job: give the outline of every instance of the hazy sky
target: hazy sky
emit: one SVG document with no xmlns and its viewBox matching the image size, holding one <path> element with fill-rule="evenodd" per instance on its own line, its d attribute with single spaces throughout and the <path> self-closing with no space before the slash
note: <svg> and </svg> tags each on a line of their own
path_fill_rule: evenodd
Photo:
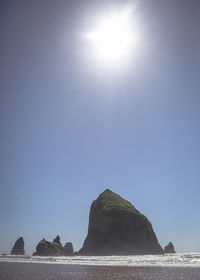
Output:
<svg viewBox="0 0 200 280">
<path fill-rule="evenodd" d="M 150 219 L 161 245 L 165 246 L 169 241 L 173 242 L 177 251 L 200 251 L 200 73 L 200 0 L 172 0 L 108 1 L 82 0 L 78 1 L 56 0 L 1 0 L 0 5 L 0 72 L 0 249 L 0 253 L 10 252 L 12 245 L 19 236 L 24 236 L 26 253 L 33 253 L 39 240 L 43 239 L 52 240 L 58 233 L 63 244 L 68 241 L 73 242 L 75 249 L 80 249 L 87 233 L 89 211 L 91 203 L 102 191 L 108 187 L 129 201 Z M 94 18 L 113 9 L 122 9 L 127 3 L 136 5 L 134 12 L 141 34 L 140 46 L 130 61 L 122 68 L 112 69 L 105 65 L 97 65 L 83 34 L 92 28 Z"/>
</svg>

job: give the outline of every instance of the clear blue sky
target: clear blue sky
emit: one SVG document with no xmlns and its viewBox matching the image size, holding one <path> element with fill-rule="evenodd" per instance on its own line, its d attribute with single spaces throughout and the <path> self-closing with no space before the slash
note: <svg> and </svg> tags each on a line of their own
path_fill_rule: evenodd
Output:
<svg viewBox="0 0 200 280">
<path fill-rule="evenodd" d="M 137 1 L 137 14 L 143 31 L 141 48 L 124 70 L 116 71 L 94 65 L 81 34 L 90 26 L 90 17 L 116 6 L 121 7 L 128 1 L 103 1 L 87 0 L 83 1 L 45 0 L 3 0 L 0 5 L 0 53 L 1 57 L 0 110 L 0 253 L 9 252 L 16 239 L 20 236 L 24 236 L 26 253 L 32 253 L 39 240 L 44 237 L 50 241 L 59 233 L 62 243 L 72 241 L 76 250 L 80 249 L 87 234 L 89 209 L 92 201 L 107 187 L 128 200 L 150 219 L 159 240 L 163 247 L 171 240 L 178 251 L 200 251 L 200 108 L 200 0 L 145 0 Z"/>
</svg>

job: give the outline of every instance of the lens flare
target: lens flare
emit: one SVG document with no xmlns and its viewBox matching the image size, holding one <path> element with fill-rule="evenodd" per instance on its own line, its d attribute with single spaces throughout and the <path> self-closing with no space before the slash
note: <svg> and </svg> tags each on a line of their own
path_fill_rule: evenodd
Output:
<svg viewBox="0 0 200 280">
<path fill-rule="evenodd" d="M 110 14 L 107 16 L 100 19 L 93 31 L 87 34 L 87 39 L 91 42 L 98 59 L 101 61 L 108 63 L 115 63 L 122 62 L 134 52 L 134 48 L 138 39 L 138 33 L 136 27 L 135 29 L 131 20 L 131 14 L 122 12 L 118 14 Z"/>
</svg>

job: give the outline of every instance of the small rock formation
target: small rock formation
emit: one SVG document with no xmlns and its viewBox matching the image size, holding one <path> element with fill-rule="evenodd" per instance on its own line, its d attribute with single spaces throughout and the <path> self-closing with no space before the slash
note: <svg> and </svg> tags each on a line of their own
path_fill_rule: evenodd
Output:
<svg viewBox="0 0 200 280">
<path fill-rule="evenodd" d="M 24 246 L 24 242 L 23 237 L 20 237 L 15 243 L 11 251 L 11 255 L 24 255 L 25 253 Z"/>
<path fill-rule="evenodd" d="M 63 249 L 64 251 L 64 255 L 69 255 L 69 256 L 74 254 L 74 251 L 73 246 L 71 242 L 67 242 L 64 247 Z"/>
<path fill-rule="evenodd" d="M 55 237 L 53 240 L 53 242 L 46 241 L 45 239 L 42 239 L 38 244 L 36 248 L 36 252 L 32 255 L 41 256 L 57 256 L 70 255 L 74 255 L 73 246 L 71 242 L 65 243 L 67 244 L 63 247 L 60 241 L 60 239 L 59 235 Z"/>
<path fill-rule="evenodd" d="M 121 255 L 130 254 L 161 254 L 164 252 L 158 241 L 151 224 L 147 218 L 142 214 L 130 203 L 118 195 L 108 189 L 107 188 L 92 204 L 90 210 L 88 234 L 81 249 L 78 253 L 82 255 L 116 255 L 123 254 Z"/>
<path fill-rule="evenodd" d="M 56 238 L 53 239 L 53 243 L 56 243 L 60 245 L 61 247 L 62 245 L 60 241 L 60 236 L 58 235 L 57 234 Z"/>
<path fill-rule="evenodd" d="M 176 253 L 173 245 L 172 242 L 168 242 L 170 243 L 168 245 L 164 247 L 164 252 L 167 253 L 171 254 Z"/>
<path fill-rule="evenodd" d="M 44 256 L 58 256 L 63 255 L 63 247 L 59 243 L 46 241 L 45 239 L 42 239 L 38 244 L 36 248 L 36 253 L 33 255 Z"/>
</svg>

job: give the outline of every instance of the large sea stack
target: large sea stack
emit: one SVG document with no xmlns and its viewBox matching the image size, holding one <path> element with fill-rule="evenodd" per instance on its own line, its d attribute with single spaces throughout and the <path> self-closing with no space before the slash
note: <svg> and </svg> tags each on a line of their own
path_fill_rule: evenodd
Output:
<svg viewBox="0 0 200 280">
<path fill-rule="evenodd" d="M 130 254 L 159 254 L 163 253 L 163 250 L 159 243 L 149 220 L 142 214 L 130 203 L 118 195 L 108 189 L 107 189 L 92 203 L 90 211 L 89 221 L 88 234 L 80 251 L 79 254 L 84 255 L 116 255 L 123 254 L 121 255 Z"/>
<path fill-rule="evenodd" d="M 15 243 L 11 251 L 11 255 L 24 255 L 25 253 L 24 246 L 24 242 L 23 237 L 20 237 Z"/>
</svg>

